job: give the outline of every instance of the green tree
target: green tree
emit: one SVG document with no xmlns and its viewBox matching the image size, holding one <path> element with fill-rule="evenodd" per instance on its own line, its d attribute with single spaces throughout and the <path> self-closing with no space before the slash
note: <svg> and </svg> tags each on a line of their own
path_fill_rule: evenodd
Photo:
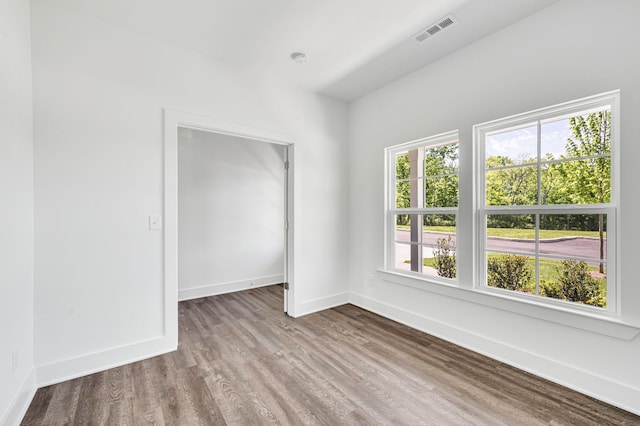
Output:
<svg viewBox="0 0 640 426">
<path fill-rule="evenodd" d="M 410 162 L 407 154 L 403 154 L 396 156 L 396 208 L 410 208 L 410 188 L 411 182 L 403 179 L 409 179 L 410 175 Z M 397 225 L 409 225 L 409 215 L 397 215 Z"/>
<path fill-rule="evenodd" d="M 487 171 L 486 178 L 486 199 L 487 205 L 497 205 L 501 206 L 516 205 L 533 205 L 537 204 L 537 174 L 535 166 L 526 166 L 521 166 Z M 511 158 L 499 156 L 496 156 L 487 158 L 487 167 L 502 167 L 515 165 Z M 533 160 L 528 159 L 522 162 L 528 162 Z"/>
<path fill-rule="evenodd" d="M 486 163 L 488 170 L 486 174 L 486 204 L 493 206 L 526 205 L 537 205 L 537 176 L 536 167 L 529 165 L 517 166 L 513 159 L 503 156 L 492 156 L 487 158 Z M 490 215 L 487 220 L 487 226 L 491 228 L 528 228 L 534 225 L 533 216 L 521 215 Z M 524 158 L 517 164 L 526 164 L 536 160 L 531 158 Z"/>
<path fill-rule="evenodd" d="M 458 144 L 448 144 L 443 146 L 415 149 L 425 149 L 423 177 L 424 185 L 424 200 L 426 207 L 454 207 L 458 205 Z M 410 181 L 411 171 L 411 164 L 408 153 L 396 155 L 396 208 L 411 208 L 411 185 L 418 185 L 422 191 L 422 181 Z M 444 225 L 455 226 L 455 221 L 446 220 L 444 215 L 425 215 L 425 225 Z M 402 225 L 409 225 L 409 215 L 398 215 L 397 224 Z"/>
<path fill-rule="evenodd" d="M 565 158 L 579 158 L 579 160 L 557 163 L 561 174 L 565 182 L 565 186 L 571 189 L 569 197 L 572 203 L 579 204 L 606 203 L 610 201 L 611 177 L 611 111 L 600 111 L 584 116 L 570 117 L 571 136 L 567 140 Z M 604 214 L 599 214 L 598 227 L 600 242 L 600 260 L 604 259 L 605 244 L 604 239 Z M 599 268 L 600 273 L 604 273 L 604 265 L 601 261 Z"/>
<path fill-rule="evenodd" d="M 561 167 L 561 163 L 554 163 L 542 165 L 541 174 L 541 204 L 544 205 L 571 204 L 569 188 L 564 183 Z M 552 161 L 556 158 L 551 154 L 547 154 L 543 161 Z"/>
<path fill-rule="evenodd" d="M 429 148 L 425 151 L 424 163 L 425 189 L 425 206 L 430 207 L 456 207 L 458 204 L 458 144 L 448 144 L 446 145 Z"/>
</svg>

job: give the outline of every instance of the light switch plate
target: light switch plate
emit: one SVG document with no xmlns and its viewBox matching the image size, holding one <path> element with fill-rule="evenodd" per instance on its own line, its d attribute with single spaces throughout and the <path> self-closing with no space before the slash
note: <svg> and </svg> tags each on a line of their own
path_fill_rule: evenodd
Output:
<svg viewBox="0 0 640 426">
<path fill-rule="evenodd" d="M 161 230 L 162 228 L 162 220 L 161 216 L 157 215 L 150 215 L 149 218 L 149 230 Z"/>
</svg>

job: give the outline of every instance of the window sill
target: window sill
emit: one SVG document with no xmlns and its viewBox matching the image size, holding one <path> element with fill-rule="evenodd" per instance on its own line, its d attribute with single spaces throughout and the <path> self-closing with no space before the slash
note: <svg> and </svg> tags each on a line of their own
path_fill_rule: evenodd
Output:
<svg viewBox="0 0 640 426">
<path fill-rule="evenodd" d="M 561 307 L 541 303 L 535 300 L 529 300 L 470 288 L 466 288 L 432 281 L 426 278 L 417 277 L 397 271 L 379 269 L 378 273 L 381 279 L 390 283 L 414 288 L 428 292 L 458 299 L 546 321 L 555 323 L 628 341 L 636 337 L 640 332 L 640 327 L 626 322 L 617 317 L 613 317 Z"/>
</svg>

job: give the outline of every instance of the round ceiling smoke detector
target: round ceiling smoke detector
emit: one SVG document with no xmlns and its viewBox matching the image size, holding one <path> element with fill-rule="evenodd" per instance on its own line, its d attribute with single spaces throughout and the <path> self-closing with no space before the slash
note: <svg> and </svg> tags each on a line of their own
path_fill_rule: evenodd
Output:
<svg viewBox="0 0 640 426">
<path fill-rule="evenodd" d="M 294 62 L 298 63 L 299 64 L 306 63 L 308 59 L 306 55 L 306 54 L 299 52 L 295 52 L 290 55 L 290 56 Z"/>
</svg>

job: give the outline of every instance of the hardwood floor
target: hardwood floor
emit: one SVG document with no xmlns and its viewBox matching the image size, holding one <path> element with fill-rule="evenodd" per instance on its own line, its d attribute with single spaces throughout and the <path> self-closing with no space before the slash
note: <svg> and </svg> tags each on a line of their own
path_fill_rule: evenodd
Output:
<svg viewBox="0 0 640 426">
<path fill-rule="evenodd" d="M 279 285 L 179 303 L 180 341 L 178 351 L 40 389 L 37 393 L 23 421 L 22 425 L 224 425 L 301 424 L 320 425 L 366 424 L 374 425 L 639 425 L 639 417 L 441 340 L 349 305 L 294 319 L 282 313 L 282 290 Z"/>
</svg>

